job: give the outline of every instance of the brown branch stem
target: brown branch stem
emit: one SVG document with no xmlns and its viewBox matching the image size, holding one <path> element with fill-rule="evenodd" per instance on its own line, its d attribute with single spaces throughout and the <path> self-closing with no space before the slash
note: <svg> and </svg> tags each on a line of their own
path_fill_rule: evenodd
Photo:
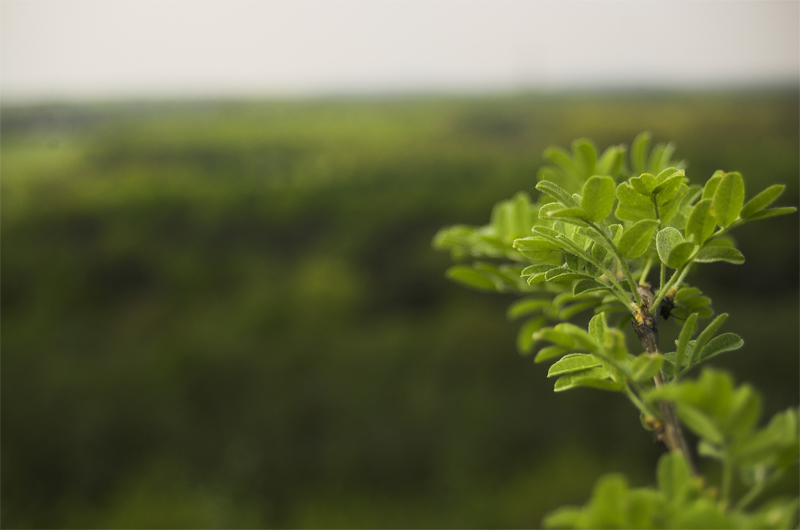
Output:
<svg viewBox="0 0 800 530">
<path fill-rule="evenodd" d="M 658 436 L 672 453 L 678 452 L 683 455 L 693 475 L 697 475 L 693 460 L 675 411 L 675 404 L 665 401 L 658 401 L 661 418 L 661 425 L 657 431 Z M 633 327 L 636 332 L 645 351 L 651 355 L 658 354 L 658 311 L 653 311 L 655 315 L 651 314 L 650 306 L 654 298 L 648 286 L 640 285 L 639 287 L 642 303 L 632 322 Z M 661 387 L 664 383 L 663 373 L 659 372 L 654 378 L 655 387 Z"/>
</svg>

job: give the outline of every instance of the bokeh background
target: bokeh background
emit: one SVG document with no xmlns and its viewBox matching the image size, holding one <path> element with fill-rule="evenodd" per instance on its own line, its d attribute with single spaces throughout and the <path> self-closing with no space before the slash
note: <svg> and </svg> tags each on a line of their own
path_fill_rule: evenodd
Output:
<svg viewBox="0 0 800 530">
<path fill-rule="evenodd" d="M 717 169 L 742 172 L 749 196 L 776 182 L 788 186 L 780 205 L 797 205 L 800 165 L 797 2 L 120 2 L 2 1 L 2 154 L 2 525 L 8 528 L 537 527 L 543 514 L 566 503 L 583 503 L 601 474 L 625 471 L 634 485 L 653 484 L 654 463 L 662 452 L 623 397 L 589 389 L 554 395 L 545 367 L 515 353 L 516 324 L 504 316 L 513 296 L 479 294 L 447 282 L 442 275 L 451 258 L 431 249 L 431 238 L 443 224 L 485 224 L 493 203 L 534 186 L 543 148 L 589 136 L 601 149 L 649 130 L 657 141 L 675 141 L 693 182 L 703 182 Z M 798 216 L 746 224 L 734 234 L 747 260 L 745 265 L 707 264 L 689 279 L 713 297 L 715 310 L 732 314 L 724 327 L 743 336 L 746 347 L 714 361 L 763 392 L 766 415 L 798 404 Z M 797 477 L 789 477 L 776 488 L 797 495 Z M 662 332 L 666 343 L 680 329 L 669 321 Z"/>
</svg>

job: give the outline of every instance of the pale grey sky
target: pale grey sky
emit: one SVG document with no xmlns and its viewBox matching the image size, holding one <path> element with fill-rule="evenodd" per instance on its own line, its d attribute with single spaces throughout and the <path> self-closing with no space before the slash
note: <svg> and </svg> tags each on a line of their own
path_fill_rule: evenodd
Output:
<svg viewBox="0 0 800 530">
<path fill-rule="evenodd" d="M 456 0 L 294 0 L 290 1 L 226 0 L 0 0 L 0 97 L 8 102 L 103 98 L 214 97 L 425 92 L 494 92 L 603 87 L 718 87 L 800 83 L 800 3 L 796 0 L 560 0 L 556 1 Z"/>
</svg>

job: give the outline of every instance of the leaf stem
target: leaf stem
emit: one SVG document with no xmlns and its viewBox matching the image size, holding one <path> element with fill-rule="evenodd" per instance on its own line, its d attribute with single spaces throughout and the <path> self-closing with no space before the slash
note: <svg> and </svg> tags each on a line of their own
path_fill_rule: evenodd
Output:
<svg viewBox="0 0 800 530">
<path fill-rule="evenodd" d="M 640 277 L 639 283 L 641 284 L 645 283 L 651 267 L 653 262 L 653 260 L 652 256 L 650 256 L 647 261 Z"/>
<path fill-rule="evenodd" d="M 685 278 L 693 263 L 694 259 L 697 254 L 696 250 L 689 260 L 680 270 L 676 270 L 675 272 L 665 286 L 660 289 L 650 309 L 651 314 L 655 314 L 658 310 L 660 303 L 667 294 L 673 289 L 677 290 Z M 662 272 L 664 265 L 662 262 Z"/>
<path fill-rule="evenodd" d="M 629 380 L 625 387 L 625 393 L 634 405 L 644 414 L 655 418 L 659 415 L 652 410 L 639 398 L 637 394 L 631 387 L 632 386 Z M 639 393 L 641 393 L 641 389 L 638 389 Z"/>
<path fill-rule="evenodd" d="M 630 290 L 633 294 L 636 302 L 637 307 L 641 305 L 641 298 L 635 285 L 637 285 L 633 279 L 626 262 L 622 257 L 613 241 L 596 225 L 592 222 L 588 222 L 589 227 L 596 231 L 607 243 L 609 247 L 620 264 L 630 288 Z"/>
<path fill-rule="evenodd" d="M 721 492 L 720 499 L 724 509 L 727 510 L 729 504 L 729 500 L 732 480 L 732 465 L 726 454 L 722 464 L 723 465 L 720 489 Z"/>
<path fill-rule="evenodd" d="M 760 480 L 754 484 L 752 488 L 739 500 L 735 506 L 735 510 L 742 510 L 749 504 L 763 491 L 767 484 L 767 480 Z"/>
<path fill-rule="evenodd" d="M 558 245 L 565 245 L 570 248 L 561 247 L 566 250 L 591 263 L 600 270 L 604 272 L 607 277 L 614 287 L 611 291 L 620 301 L 625 307 L 632 311 L 631 306 L 631 301 L 626 296 L 626 292 L 617 281 L 613 273 L 606 268 L 599 262 L 582 249 L 578 247 L 575 243 L 567 238 L 560 239 L 546 234 L 539 233 L 540 236 Z M 591 223 L 586 222 L 596 230 L 598 229 Z"/>
<path fill-rule="evenodd" d="M 657 196 L 655 195 L 651 195 L 652 201 L 654 206 L 656 218 L 657 219 L 659 223 L 659 227 L 663 226 L 660 216 L 658 206 Z"/>
</svg>

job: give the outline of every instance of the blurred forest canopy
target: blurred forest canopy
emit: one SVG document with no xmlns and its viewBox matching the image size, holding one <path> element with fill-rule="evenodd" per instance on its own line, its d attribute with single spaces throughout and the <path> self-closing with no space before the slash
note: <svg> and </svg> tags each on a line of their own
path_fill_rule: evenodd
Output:
<svg viewBox="0 0 800 530">
<path fill-rule="evenodd" d="M 564 504 L 583 502 L 597 477 L 608 471 L 626 472 L 634 485 L 653 484 L 652 469 L 661 450 L 639 426 L 638 416 L 617 395 L 555 395 L 541 377 L 545 368 L 515 353 L 516 324 L 504 318 L 509 296 L 488 297 L 462 289 L 442 277 L 450 257 L 431 251 L 430 240 L 440 225 L 485 223 L 493 203 L 534 186 L 543 148 L 588 136 L 600 147 L 630 142 L 639 131 L 650 130 L 655 141 L 675 141 L 691 182 L 703 182 L 717 169 L 743 173 L 749 194 L 776 182 L 788 185 L 781 205 L 797 205 L 800 151 L 798 91 L 709 94 L 588 94 L 490 97 L 61 105 L 2 108 L 2 526 L 16 527 L 536 527 L 544 513 Z M 798 402 L 798 220 L 789 216 L 744 227 L 736 234 L 748 262 L 702 267 L 691 281 L 715 298 L 715 310 L 732 314 L 726 326 L 744 337 L 745 348 L 717 362 L 764 392 L 766 416 Z M 797 494 L 796 476 L 777 487 Z M 665 322 L 665 344 L 679 328 Z"/>
</svg>

